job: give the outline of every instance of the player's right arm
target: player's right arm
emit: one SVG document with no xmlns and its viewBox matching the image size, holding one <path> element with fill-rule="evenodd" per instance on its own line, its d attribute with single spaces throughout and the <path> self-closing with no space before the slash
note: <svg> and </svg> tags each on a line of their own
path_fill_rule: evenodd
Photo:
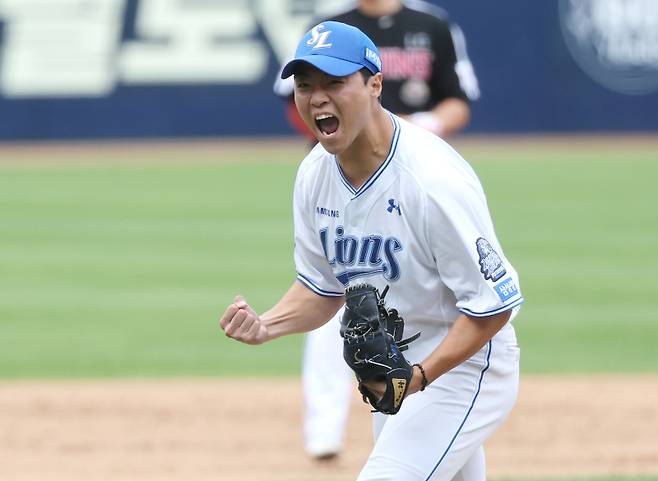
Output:
<svg viewBox="0 0 658 481">
<path fill-rule="evenodd" d="M 318 295 L 300 283 L 296 281 L 276 305 L 266 312 L 259 316 L 241 296 L 236 296 L 234 303 L 228 306 L 220 321 L 220 326 L 224 331 L 226 336 L 248 344 L 260 344 L 279 337 L 295 333 L 307 332 L 321 326 L 334 316 L 344 302 L 343 297 L 327 297 Z"/>
<path fill-rule="evenodd" d="M 336 278 L 326 257 L 319 235 L 320 226 L 316 224 L 318 201 L 312 194 L 317 193 L 320 181 L 327 177 L 324 168 L 335 168 L 324 158 L 323 149 L 316 149 L 307 155 L 298 170 L 293 197 L 293 211 L 295 238 L 294 258 L 298 274 L 297 279 L 276 305 L 260 316 L 240 297 L 236 297 L 234 303 L 229 305 L 220 321 L 220 325 L 228 337 L 250 344 L 259 344 L 289 334 L 310 331 L 326 323 L 344 303 L 344 288 Z"/>
</svg>

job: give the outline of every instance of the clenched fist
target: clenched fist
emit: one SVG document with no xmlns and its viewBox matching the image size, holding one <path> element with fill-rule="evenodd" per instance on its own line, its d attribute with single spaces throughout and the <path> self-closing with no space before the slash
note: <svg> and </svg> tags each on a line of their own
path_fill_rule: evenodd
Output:
<svg viewBox="0 0 658 481">
<path fill-rule="evenodd" d="M 268 339 L 268 331 L 259 316 L 243 298 L 244 297 L 237 295 L 234 302 L 228 306 L 223 316 L 220 320 L 220 326 L 225 331 L 226 336 L 247 344 L 261 344 Z"/>
</svg>

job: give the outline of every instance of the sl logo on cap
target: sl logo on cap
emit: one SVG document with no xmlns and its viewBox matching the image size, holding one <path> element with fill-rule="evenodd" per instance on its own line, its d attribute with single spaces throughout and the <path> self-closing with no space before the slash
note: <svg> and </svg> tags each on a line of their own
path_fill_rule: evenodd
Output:
<svg viewBox="0 0 658 481">
<path fill-rule="evenodd" d="M 310 46 L 314 45 L 313 49 L 326 48 L 331 48 L 333 43 L 327 43 L 328 36 L 331 34 L 331 30 L 320 32 L 322 30 L 326 27 L 322 24 L 319 24 L 312 29 L 311 32 L 312 37 L 305 43 Z"/>
</svg>

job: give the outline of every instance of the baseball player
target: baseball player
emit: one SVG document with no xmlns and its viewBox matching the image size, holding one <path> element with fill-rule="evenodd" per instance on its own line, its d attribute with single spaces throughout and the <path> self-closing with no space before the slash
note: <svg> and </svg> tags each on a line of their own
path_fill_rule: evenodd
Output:
<svg viewBox="0 0 658 481">
<path fill-rule="evenodd" d="M 293 201 L 297 279 L 279 302 L 260 316 L 240 295 L 226 309 L 219 323 L 227 336 L 248 344 L 259 344 L 291 333 L 306 332 L 325 323 L 343 306 L 345 295 L 356 284 L 367 282 L 386 294 L 386 302 L 404 318 L 406 332 L 418 337 L 404 354 L 409 363 L 408 377 L 395 393 L 395 415 L 373 413 L 375 445 L 357 481 L 446 481 L 451 480 L 484 481 L 486 477 L 483 443 L 504 421 L 516 401 L 520 355 L 510 317 L 523 301 L 516 272 L 505 256 L 494 231 L 482 186 L 470 166 L 444 140 L 386 111 L 379 102 L 383 86 L 381 56 L 371 40 L 358 29 L 338 22 L 325 22 L 317 25 L 300 40 L 295 57 L 282 71 L 282 77 L 294 76 L 296 105 L 304 121 L 320 141 L 299 166 Z M 371 382 L 366 387 L 383 402 L 388 394 L 388 384 Z"/>
<path fill-rule="evenodd" d="M 464 128 L 470 119 L 470 101 L 479 98 L 478 82 L 466 50 L 464 35 L 458 25 L 449 21 L 445 11 L 427 2 L 419 0 L 359 0 L 324 20 L 338 21 L 357 27 L 375 43 L 383 61 L 382 72 L 386 80 L 386 87 L 382 93 L 381 103 L 388 110 L 444 138 Z M 342 310 L 331 321 L 306 335 L 303 357 L 302 372 L 304 400 L 304 434 L 306 451 L 317 460 L 329 460 L 336 456 L 342 448 L 351 399 L 353 374 L 343 360 L 341 338 L 337 336 Z M 315 137 L 300 118 L 294 103 L 292 78 L 281 80 L 280 76 L 274 86 L 276 93 L 289 99 L 288 116 L 290 122 L 315 141 Z"/>
</svg>

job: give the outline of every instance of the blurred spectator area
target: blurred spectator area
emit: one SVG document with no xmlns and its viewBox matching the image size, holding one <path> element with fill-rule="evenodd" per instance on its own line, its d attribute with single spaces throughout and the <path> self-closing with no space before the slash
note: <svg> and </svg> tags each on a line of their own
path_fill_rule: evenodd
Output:
<svg viewBox="0 0 658 481">
<path fill-rule="evenodd" d="M 21 140 L 288 135 L 292 133 L 284 119 L 283 104 L 271 91 L 280 63 L 293 53 L 294 45 L 312 19 L 340 6 L 342 0 L 214 0 L 0 0 L 0 140 Z M 464 2 L 449 0 L 434 3 L 445 8 L 464 31 L 483 95 L 473 106 L 473 121 L 466 132 L 521 132 L 658 131 L 658 12 L 654 0 L 558 0 L 552 3 L 512 0 L 505 2 Z"/>
</svg>

